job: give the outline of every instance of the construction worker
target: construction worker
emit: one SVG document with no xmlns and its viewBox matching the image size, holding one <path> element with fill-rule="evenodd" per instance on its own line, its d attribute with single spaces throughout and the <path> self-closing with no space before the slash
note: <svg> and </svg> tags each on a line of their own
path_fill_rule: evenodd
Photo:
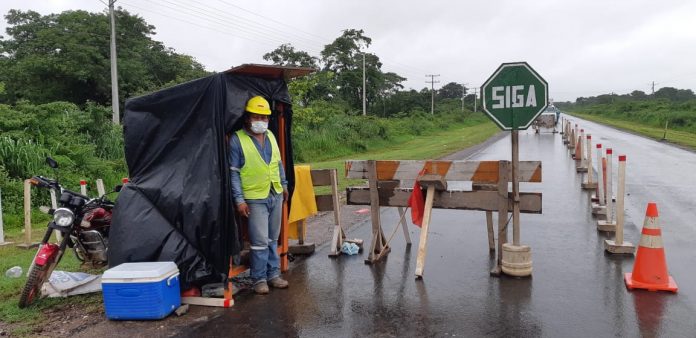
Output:
<svg viewBox="0 0 696 338">
<path fill-rule="evenodd" d="M 230 137 L 230 159 L 232 192 L 239 214 L 248 218 L 248 230 L 251 247 L 251 263 L 250 274 L 254 284 L 253 290 L 258 294 L 269 294 L 269 286 L 276 288 L 288 288 L 288 282 L 280 277 L 280 260 L 277 250 L 277 243 L 281 226 L 282 204 L 288 197 L 286 180 L 278 145 L 272 132 L 268 130 L 268 124 L 271 113 L 270 106 L 267 100 L 260 96 L 254 96 L 247 102 L 243 128 Z"/>
</svg>

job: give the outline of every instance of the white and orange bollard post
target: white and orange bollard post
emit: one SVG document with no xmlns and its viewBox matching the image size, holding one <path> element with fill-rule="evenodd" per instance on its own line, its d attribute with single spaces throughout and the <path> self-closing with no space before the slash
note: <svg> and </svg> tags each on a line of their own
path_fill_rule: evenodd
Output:
<svg viewBox="0 0 696 338">
<path fill-rule="evenodd" d="M 597 227 L 598 231 L 609 232 L 614 232 L 616 229 L 616 224 L 613 219 L 613 200 L 612 163 L 613 151 L 611 148 L 607 148 L 606 153 L 607 158 L 606 177 L 606 184 L 607 182 L 606 191 L 606 220 L 599 220 L 597 223 Z"/>
<path fill-rule="evenodd" d="M 585 162 L 585 143 L 584 145 L 585 134 L 584 129 L 580 129 L 580 135 L 578 139 L 578 147 L 576 151 L 576 158 L 575 156 L 576 164 L 576 173 L 583 173 L 588 171 Z"/>
<path fill-rule="evenodd" d="M 624 241 L 623 231 L 624 225 L 624 210 L 626 163 L 626 155 L 619 155 L 618 179 L 616 211 L 616 225 L 615 240 L 605 240 L 605 250 L 614 254 L 633 254 L 635 248 L 633 244 Z"/>
<path fill-rule="evenodd" d="M 81 180 L 80 183 L 80 193 L 85 196 L 87 196 L 87 181 L 85 180 Z"/>
<path fill-rule="evenodd" d="M 592 210 L 592 214 L 597 215 L 606 215 L 605 189 L 606 185 L 606 181 L 604 173 L 605 169 L 604 163 L 605 161 L 602 155 L 602 144 L 598 143 L 596 147 L 597 151 L 597 168 L 598 181 L 597 185 L 596 194 L 592 199 L 593 203 L 591 204 Z M 594 202 L 596 197 L 596 203 Z"/>
<path fill-rule="evenodd" d="M 597 188 L 594 182 L 593 176 L 592 153 L 591 148 L 592 150 L 592 143 L 591 136 L 589 133 L 586 137 L 586 148 L 585 146 L 586 154 L 586 160 L 585 167 L 587 171 L 586 180 L 582 184 L 582 189 L 589 190 L 593 190 Z"/>
</svg>

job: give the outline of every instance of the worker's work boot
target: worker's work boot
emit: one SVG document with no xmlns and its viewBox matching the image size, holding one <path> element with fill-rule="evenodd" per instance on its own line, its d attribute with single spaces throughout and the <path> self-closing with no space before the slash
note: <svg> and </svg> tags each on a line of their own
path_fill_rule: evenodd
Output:
<svg viewBox="0 0 696 338">
<path fill-rule="evenodd" d="M 285 280 L 280 277 L 275 277 L 269 281 L 270 286 L 281 289 L 286 288 L 288 287 L 289 283 Z"/>
<path fill-rule="evenodd" d="M 264 295 L 269 293 L 269 288 L 267 283 L 265 282 L 260 282 L 256 284 L 255 284 L 253 288 L 255 293 L 260 295 Z"/>
</svg>

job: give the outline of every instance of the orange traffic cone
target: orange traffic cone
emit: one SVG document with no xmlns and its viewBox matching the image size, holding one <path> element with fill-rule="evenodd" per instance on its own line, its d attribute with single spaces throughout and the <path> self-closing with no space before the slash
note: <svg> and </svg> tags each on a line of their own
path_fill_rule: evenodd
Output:
<svg viewBox="0 0 696 338">
<path fill-rule="evenodd" d="M 655 203 L 650 202 L 647 207 L 646 213 L 640 241 L 634 265 L 633 273 L 626 273 L 624 278 L 628 289 L 646 289 L 650 291 L 656 291 L 660 290 L 665 291 L 677 292 L 678 288 L 676 283 L 672 277 L 668 274 L 660 227 L 658 219 L 658 211 Z"/>
</svg>

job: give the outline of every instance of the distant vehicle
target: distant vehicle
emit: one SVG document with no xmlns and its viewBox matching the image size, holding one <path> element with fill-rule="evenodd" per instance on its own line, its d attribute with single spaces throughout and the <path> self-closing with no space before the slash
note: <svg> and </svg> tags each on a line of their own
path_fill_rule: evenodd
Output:
<svg viewBox="0 0 696 338">
<path fill-rule="evenodd" d="M 556 132 L 555 127 L 557 125 L 558 117 L 559 113 L 547 109 L 541 114 L 532 122 L 532 126 L 536 133 L 539 133 L 541 128 L 553 129 L 554 134 Z"/>
</svg>

